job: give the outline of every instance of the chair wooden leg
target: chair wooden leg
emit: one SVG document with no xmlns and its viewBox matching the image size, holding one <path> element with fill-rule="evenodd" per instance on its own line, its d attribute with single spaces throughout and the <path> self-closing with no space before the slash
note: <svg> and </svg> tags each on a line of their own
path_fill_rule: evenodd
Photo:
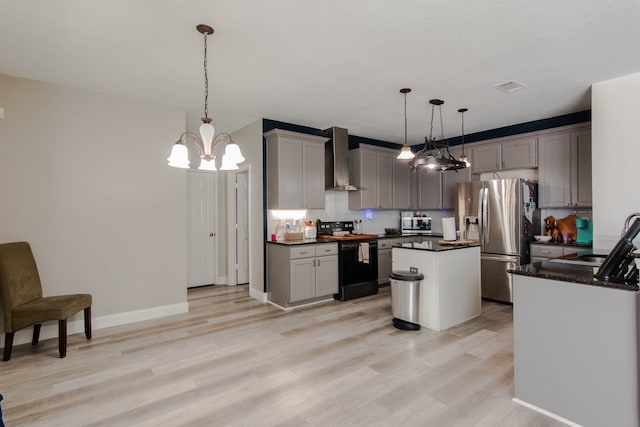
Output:
<svg viewBox="0 0 640 427">
<path fill-rule="evenodd" d="M 91 314 L 91 306 L 90 306 L 84 309 L 84 325 L 85 335 L 87 339 L 91 339 L 92 335 Z"/>
<path fill-rule="evenodd" d="M 41 326 L 40 322 L 36 324 L 34 324 L 33 336 L 32 341 L 32 345 L 36 345 L 38 343 L 40 334 Z"/>
<path fill-rule="evenodd" d="M 66 356 L 67 342 L 67 320 L 63 319 L 58 321 L 59 331 L 59 350 L 60 358 L 64 358 Z"/>
<path fill-rule="evenodd" d="M 5 333 L 5 340 L 3 357 L 3 361 L 7 361 L 10 360 L 11 355 L 12 351 L 12 346 L 14 334 L 13 332 L 9 332 Z"/>
</svg>

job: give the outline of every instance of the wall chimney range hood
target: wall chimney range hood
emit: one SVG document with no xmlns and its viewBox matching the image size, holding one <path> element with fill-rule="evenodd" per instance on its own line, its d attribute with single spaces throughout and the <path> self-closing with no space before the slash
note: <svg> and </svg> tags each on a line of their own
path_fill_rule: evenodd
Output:
<svg viewBox="0 0 640 427">
<path fill-rule="evenodd" d="M 345 191 L 355 191 L 360 189 L 349 183 L 349 151 L 348 130 L 343 128 L 336 127 L 332 127 L 323 131 L 324 136 L 331 138 L 325 145 L 325 187 L 328 190 Z"/>
</svg>

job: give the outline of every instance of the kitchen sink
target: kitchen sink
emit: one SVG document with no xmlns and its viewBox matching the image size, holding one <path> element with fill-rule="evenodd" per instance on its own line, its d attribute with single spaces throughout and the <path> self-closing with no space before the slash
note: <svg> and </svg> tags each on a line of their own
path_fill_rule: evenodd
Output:
<svg viewBox="0 0 640 427">
<path fill-rule="evenodd" d="M 594 267 L 599 267 L 604 261 L 608 255 L 602 254 L 586 254 L 565 258 L 557 258 L 549 260 L 549 262 L 556 263 L 575 265 L 589 266 Z"/>
</svg>

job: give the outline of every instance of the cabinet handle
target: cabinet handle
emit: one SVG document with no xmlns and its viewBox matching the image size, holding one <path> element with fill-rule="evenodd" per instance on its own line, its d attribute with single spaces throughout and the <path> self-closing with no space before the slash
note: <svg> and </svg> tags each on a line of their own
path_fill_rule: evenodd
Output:
<svg viewBox="0 0 640 427">
<path fill-rule="evenodd" d="M 552 252 L 548 251 L 541 250 L 541 253 L 546 254 L 552 254 L 550 253 Z"/>
<path fill-rule="evenodd" d="M 313 263 L 313 267 L 316 267 L 316 261 L 314 258 Z"/>
<path fill-rule="evenodd" d="M 302 255 L 306 255 L 307 253 L 307 251 L 301 251 L 300 254 Z"/>
</svg>

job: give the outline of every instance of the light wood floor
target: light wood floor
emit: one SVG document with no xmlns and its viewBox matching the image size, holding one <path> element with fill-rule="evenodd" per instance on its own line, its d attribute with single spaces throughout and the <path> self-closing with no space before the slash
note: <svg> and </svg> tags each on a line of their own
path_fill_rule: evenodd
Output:
<svg viewBox="0 0 640 427">
<path fill-rule="evenodd" d="M 483 316 L 438 334 L 426 329 L 416 332 L 397 331 L 391 324 L 389 287 L 382 289 L 379 295 L 346 302 L 333 302 L 287 312 L 249 298 L 247 286 L 198 288 L 189 292 L 190 313 L 129 325 L 94 331 L 94 339 L 86 341 L 83 334 L 71 335 L 66 359 L 57 358 L 57 340 L 42 341 L 34 351 L 30 344 L 15 347 L 11 361 L 0 364 L 0 392 L 6 397 L 2 404 L 6 426 L 127 426 L 131 425 L 162 426 L 192 425 L 217 426 L 561 426 L 558 422 L 513 403 L 512 307 L 483 301 Z"/>
</svg>

